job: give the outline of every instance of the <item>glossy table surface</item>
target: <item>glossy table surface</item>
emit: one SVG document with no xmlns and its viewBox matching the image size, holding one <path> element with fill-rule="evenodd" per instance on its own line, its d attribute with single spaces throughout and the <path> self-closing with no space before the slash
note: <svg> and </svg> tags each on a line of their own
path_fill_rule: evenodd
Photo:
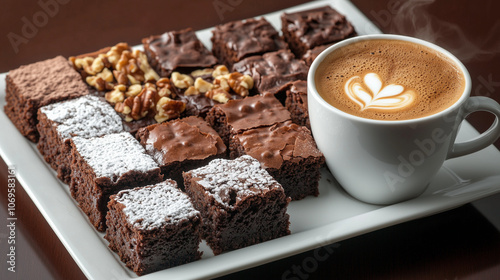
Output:
<svg viewBox="0 0 500 280">
<path fill-rule="evenodd" d="M 327 246 L 328 258 L 318 258 L 318 251 L 314 250 L 222 277 L 223 279 L 500 279 L 500 194 L 443 213 L 383 229 Z M 122 41 L 135 45 L 145 36 L 188 27 L 198 30 L 224 22 L 251 17 L 296 5 L 305 1 L 220 0 L 208 1 L 175 1 L 51 1 L 29 2 L 7 0 L 1 12 L 0 73 L 16 67 L 60 54 L 66 56 L 87 52 Z M 434 42 L 449 50 L 462 60 L 470 72 L 473 83 L 473 95 L 488 96 L 500 101 L 500 21 L 498 14 L 500 3 L 492 0 L 464 1 L 386 1 L 351 0 L 356 6 L 384 32 L 414 36 Z M 0 279 L 85 279 L 85 277 L 21 186 L 16 185 L 16 273 L 9 272 L 7 263 L 9 251 L 8 195 L 9 169 L 0 159 L 0 219 L 5 225 L 0 226 Z M 487 129 L 493 120 L 488 114 L 477 113 L 467 119 L 480 131 Z M 31 30 L 26 22 L 36 23 Z M 500 140 L 495 146 L 500 149 Z"/>
</svg>

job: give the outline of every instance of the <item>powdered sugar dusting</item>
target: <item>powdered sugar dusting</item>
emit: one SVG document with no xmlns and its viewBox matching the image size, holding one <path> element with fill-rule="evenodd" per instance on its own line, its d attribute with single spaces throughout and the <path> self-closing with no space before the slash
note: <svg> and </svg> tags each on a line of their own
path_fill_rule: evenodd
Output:
<svg viewBox="0 0 500 280">
<path fill-rule="evenodd" d="M 113 133 L 124 132 L 121 119 L 112 107 L 107 103 L 94 96 L 87 95 L 79 98 L 66 101 L 45 106 L 41 108 L 41 112 L 45 114 L 49 119 L 58 123 L 57 130 L 63 139 L 71 138 L 75 136 L 80 136 L 86 138 L 95 137 Z"/>
<path fill-rule="evenodd" d="M 190 171 L 193 177 L 202 179 L 197 182 L 204 187 L 206 191 L 210 193 L 216 201 L 229 207 L 235 202 L 244 197 L 262 193 L 274 188 L 283 188 L 265 169 L 261 168 L 260 162 L 248 155 L 244 155 L 234 160 L 218 159 L 212 160 L 208 165 Z"/>
<path fill-rule="evenodd" d="M 199 215 L 199 211 L 195 210 L 188 196 L 177 188 L 174 181 L 167 180 L 167 181 L 159 183 L 155 185 L 123 191 L 119 192 L 116 197 L 116 201 L 124 205 L 123 211 L 127 217 L 128 221 L 137 228 L 150 230 L 164 225 L 175 224 L 183 220 L 187 220 Z"/>
<path fill-rule="evenodd" d="M 129 132 L 121 132 L 123 133 L 105 135 L 105 136 L 86 139 L 81 137 L 74 137 L 73 140 L 77 150 L 80 154 L 94 170 L 97 177 L 107 177 L 113 180 L 117 179 L 126 172 L 133 170 L 141 172 L 146 172 L 155 169 L 159 167 L 151 157 L 147 155 L 144 149 L 134 137 Z"/>
</svg>

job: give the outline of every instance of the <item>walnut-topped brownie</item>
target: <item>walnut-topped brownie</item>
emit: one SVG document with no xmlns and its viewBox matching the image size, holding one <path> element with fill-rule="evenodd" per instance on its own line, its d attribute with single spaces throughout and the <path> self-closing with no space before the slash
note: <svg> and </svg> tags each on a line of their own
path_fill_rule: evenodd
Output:
<svg viewBox="0 0 500 280">
<path fill-rule="evenodd" d="M 71 152 L 70 139 L 76 136 L 86 138 L 97 137 L 109 134 L 123 132 L 122 120 L 111 106 L 105 101 L 95 96 L 88 95 L 78 98 L 48 105 L 39 109 L 38 114 L 38 123 L 37 127 L 40 137 L 37 147 L 44 158 L 57 173 L 58 178 L 69 185 L 70 179 L 70 158 Z"/>
<path fill-rule="evenodd" d="M 200 212 L 194 208 L 188 196 L 177 188 L 175 181 L 167 180 L 158 184 L 121 191 L 111 196 L 108 205 L 109 209 L 106 222 L 107 226 L 105 239 L 109 241 L 109 248 L 116 252 L 122 261 L 139 276 L 164 269 L 191 262 L 200 259 L 202 253 L 198 251 L 201 240 L 200 232 L 201 224 Z"/>
<path fill-rule="evenodd" d="M 253 78 L 254 82 L 254 89 L 259 95 L 267 92 L 274 94 L 283 105 L 285 101 L 285 93 L 284 91 L 288 85 L 294 81 L 307 79 L 308 67 L 302 60 L 298 59 L 288 50 L 279 50 L 281 51 L 267 53 L 260 56 L 255 56 L 249 57 L 233 65 L 233 71 L 247 74 Z"/>
<path fill-rule="evenodd" d="M 11 70 L 6 77 L 6 104 L 4 108 L 6 114 L 21 133 L 33 142 L 38 142 L 39 134 L 36 127 L 37 123 L 37 112 L 40 107 L 61 101 L 86 95 L 90 92 L 87 87 L 78 74 L 64 57 L 58 55 L 57 57 L 27 65 L 22 66 L 14 70 Z"/>
<path fill-rule="evenodd" d="M 307 90 L 307 81 L 297 81 L 292 83 L 286 92 L 286 98 L 285 105 L 288 111 L 290 112 L 292 121 L 297 124 L 305 126 L 310 130 L 311 129 L 308 111 Z"/>
<path fill-rule="evenodd" d="M 213 160 L 207 165 L 184 173 L 184 182 L 186 190 L 196 209 L 200 211 L 203 221 L 203 237 L 216 255 L 226 251 L 237 249 L 290 234 L 289 227 L 289 216 L 286 212 L 289 200 L 280 184 L 270 176 L 268 172 L 260 167 L 260 162 L 249 156 L 243 156 L 234 160 L 218 159 Z"/>
<path fill-rule="evenodd" d="M 158 123 L 171 119 L 178 118 L 185 109 L 185 103 L 176 99 L 176 94 L 168 78 L 161 78 L 149 64 L 146 54 L 138 49 L 132 50 L 127 43 L 119 43 L 113 46 L 94 53 L 69 58 L 75 68 L 80 72 L 82 77 L 89 86 L 93 88 L 111 104 L 112 104 L 123 120 L 125 130 L 134 133 L 140 128 L 151 124 Z"/>
<path fill-rule="evenodd" d="M 320 170 L 325 160 L 323 155 L 317 148 L 310 131 L 305 127 L 293 123 L 289 121 L 271 126 L 252 129 L 236 135 L 230 139 L 230 149 L 240 155 L 250 155 L 260 162 L 262 167 L 268 171 L 283 187 L 287 196 L 291 197 L 294 200 L 298 200 L 310 195 L 318 196 L 319 192 L 318 188 L 320 176 Z"/>
<path fill-rule="evenodd" d="M 249 56 L 260 55 L 263 53 L 277 51 L 288 47 L 274 27 L 263 17 L 259 19 L 249 19 L 230 22 L 216 26 L 214 30 L 212 31 L 213 35 L 211 39 L 213 44 L 212 51 L 219 60 L 219 62 L 231 68 L 233 64 Z"/>
<path fill-rule="evenodd" d="M 339 13 L 334 9 L 329 6 L 325 6 L 317 8 L 293 13 L 283 13 L 281 17 L 282 25 L 282 32 L 286 42 L 297 57 L 302 57 L 307 51 L 317 46 L 338 42 L 346 38 L 351 37 L 356 35 L 355 29 L 345 16 Z"/>
<path fill-rule="evenodd" d="M 142 40 L 144 47 L 150 63 L 162 77 L 170 77 L 171 73 L 175 71 L 182 73 L 189 73 L 195 69 L 212 67 L 217 64 L 217 60 L 212 54 L 201 42 L 197 37 L 195 33 L 190 27 L 179 31 L 175 31 L 167 32 L 161 35 L 151 36 Z"/>
<path fill-rule="evenodd" d="M 75 137 L 71 138 L 72 150 L 71 179 L 70 187 L 71 195 L 78 203 L 83 212 L 88 215 L 90 221 L 98 231 L 105 231 L 105 220 L 107 209 L 107 204 L 110 196 L 122 190 L 159 182 L 163 179 L 158 165 L 146 152 L 136 139 L 127 132 L 114 134 L 110 134 L 100 137 L 87 138 Z"/>
<path fill-rule="evenodd" d="M 248 96 L 253 87 L 253 80 L 250 76 L 235 72 L 230 73 L 226 66 L 222 65 L 218 65 L 213 68 L 198 69 L 188 74 L 184 74 L 177 72 L 172 73 L 171 82 L 177 93 L 179 99 L 187 104 L 183 115 L 190 116 L 198 116 L 204 118 L 210 109 L 217 104 L 223 104 L 231 100 L 240 99 Z"/>
<path fill-rule="evenodd" d="M 228 146 L 231 136 L 253 128 L 272 125 L 280 122 L 284 122 L 291 119 L 289 111 L 271 94 L 251 96 L 241 100 L 234 100 L 230 101 L 225 104 L 218 105 L 212 108 L 206 118 L 207 122 L 216 130 Z"/>
<path fill-rule="evenodd" d="M 175 179 L 180 187 L 183 187 L 182 172 L 199 167 L 206 164 L 214 158 L 227 156 L 226 146 L 215 130 L 209 126 L 207 122 L 198 117 L 189 117 L 159 124 L 152 125 L 139 130 L 136 136 L 147 152 L 159 165 L 165 178 Z"/>
</svg>

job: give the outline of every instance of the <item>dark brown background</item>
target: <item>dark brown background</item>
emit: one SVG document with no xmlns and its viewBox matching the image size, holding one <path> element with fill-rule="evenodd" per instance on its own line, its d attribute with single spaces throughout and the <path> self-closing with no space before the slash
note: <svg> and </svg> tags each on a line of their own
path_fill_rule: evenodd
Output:
<svg viewBox="0 0 500 280">
<path fill-rule="evenodd" d="M 330 247 L 330 256 L 309 273 L 302 268 L 300 273 L 295 269 L 315 255 L 315 250 L 227 276 L 222 279 L 367 279 L 500 279 L 500 234 L 497 228 L 470 204 L 451 211 L 381 230 L 335 244 Z M 57 10 L 52 5 L 53 14 L 44 17 L 38 1 L 24 1 L 6 0 L 0 12 L 0 72 L 5 72 L 20 65 L 59 55 L 68 56 L 87 52 L 122 41 L 135 45 L 145 36 L 188 27 L 198 30 L 224 22 L 256 16 L 298 4 L 306 1 L 232 0 L 200 1 L 94 1 L 42 0 L 43 3 L 57 3 Z M 385 32 L 415 36 L 435 42 L 454 53 L 467 65 L 473 81 L 473 95 L 489 96 L 500 102 L 500 20 L 498 16 L 500 2 L 492 0 L 390 1 L 352 0 L 354 4 Z M 5 226 L 0 226 L 0 279 L 84 279 L 83 275 L 23 189 L 18 184 L 16 195 L 18 225 L 17 230 L 17 273 L 6 273 L 7 233 Z M 7 166 L 0 160 L 0 221 L 6 221 L 6 200 Z M 483 132 L 493 121 L 488 114 L 476 113 L 468 119 L 479 130 Z M 496 196 L 484 203 L 488 217 L 498 216 L 500 198 Z M 14 34 L 25 37 L 18 46 L 10 41 Z M 38 23 L 30 31 L 25 21 Z M 495 145 L 500 148 L 500 140 Z"/>
</svg>

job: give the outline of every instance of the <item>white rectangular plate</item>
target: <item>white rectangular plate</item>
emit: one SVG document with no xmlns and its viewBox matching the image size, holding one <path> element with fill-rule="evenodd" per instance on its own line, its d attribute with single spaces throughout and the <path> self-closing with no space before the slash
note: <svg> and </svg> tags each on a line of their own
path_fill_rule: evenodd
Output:
<svg viewBox="0 0 500 280">
<path fill-rule="evenodd" d="M 291 235 L 216 256 L 203 243 L 201 249 L 205 252 L 202 260 L 139 277 L 143 279 L 187 279 L 210 278 L 223 275 L 255 266 L 396 224 L 444 211 L 487 196 L 500 192 L 500 152 L 492 146 L 477 153 L 447 161 L 425 193 L 415 199 L 389 206 L 378 206 L 362 203 L 350 197 L 340 188 L 327 170 L 322 171 L 319 197 L 309 197 L 303 200 L 290 203 L 288 211 L 291 221 Z M 3 110 L 0 110 L 0 125 L 2 132 L 0 139 L 0 154 L 7 164 L 16 167 L 19 181 L 86 276 L 92 279 L 130 279 L 138 277 L 121 263 L 117 255 L 108 249 L 102 233 L 95 231 L 70 195 L 67 185 L 61 183 L 40 155 L 35 146 L 21 135 L 6 116 Z M 345 0 L 314 2 L 284 10 L 289 12 L 316 7 L 328 4 L 347 16 L 360 34 L 377 33 L 381 32 L 354 6 Z M 471 139 L 479 134 L 465 121 L 459 134 L 459 139 Z M 284 11 L 278 11 L 264 16 L 280 31 L 279 15 Z M 2 108 L 5 104 L 5 74 L 0 74 L 0 104 Z M 197 32 L 201 40 L 210 48 L 210 29 Z"/>
</svg>

